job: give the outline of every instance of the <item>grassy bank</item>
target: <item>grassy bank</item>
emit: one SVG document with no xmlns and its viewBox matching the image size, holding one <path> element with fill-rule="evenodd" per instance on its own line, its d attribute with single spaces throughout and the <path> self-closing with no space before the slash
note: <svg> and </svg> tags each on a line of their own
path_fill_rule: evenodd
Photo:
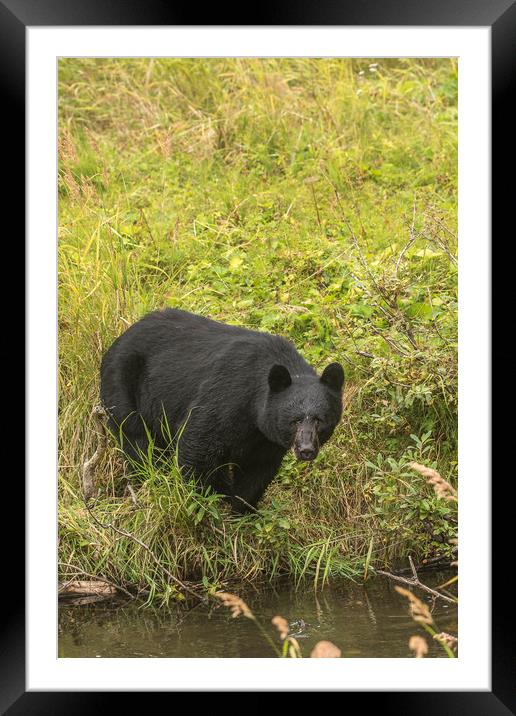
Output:
<svg viewBox="0 0 516 716">
<path fill-rule="evenodd" d="M 181 591 L 169 575 L 213 589 L 233 581 L 264 579 L 287 574 L 297 581 L 308 576 L 319 585 L 334 576 L 356 577 L 410 553 L 419 558 L 450 553 L 457 519 L 455 505 L 439 500 L 424 478 L 407 467 L 411 460 L 436 468 L 452 485 L 457 483 L 457 262 L 456 258 L 457 146 L 457 66 L 454 60 L 157 60 L 64 59 L 59 64 L 59 526 L 62 575 L 92 573 L 166 601 Z M 217 496 L 205 495 L 181 480 L 172 455 L 169 467 L 157 469 L 150 460 L 132 497 L 127 491 L 121 458 L 112 444 L 97 471 L 98 498 L 90 512 L 81 498 L 80 471 L 98 441 L 89 413 L 98 400 L 100 357 L 114 339 L 148 310 L 175 305 L 219 320 L 289 336 L 307 360 L 319 369 L 336 359 L 346 367 L 345 409 L 341 426 L 313 464 L 298 464 L 289 456 L 261 505 L 261 515 L 234 519 Z"/>
</svg>

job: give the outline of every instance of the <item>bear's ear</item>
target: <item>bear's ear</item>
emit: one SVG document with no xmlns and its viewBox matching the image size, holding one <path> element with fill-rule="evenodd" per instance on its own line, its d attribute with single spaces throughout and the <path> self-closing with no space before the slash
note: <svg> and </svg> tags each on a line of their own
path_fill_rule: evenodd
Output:
<svg viewBox="0 0 516 716">
<path fill-rule="evenodd" d="M 332 389 L 339 392 L 342 390 L 344 383 L 344 371 L 342 367 L 339 363 L 335 362 L 327 366 L 322 373 L 320 381 Z"/>
<path fill-rule="evenodd" d="M 274 364 L 270 370 L 268 378 L 268 381 L 271 391 L 276 393 L 284 390 L 290 386 L 292 381 L 288 370 L 284 365 Z"/>
</svg>

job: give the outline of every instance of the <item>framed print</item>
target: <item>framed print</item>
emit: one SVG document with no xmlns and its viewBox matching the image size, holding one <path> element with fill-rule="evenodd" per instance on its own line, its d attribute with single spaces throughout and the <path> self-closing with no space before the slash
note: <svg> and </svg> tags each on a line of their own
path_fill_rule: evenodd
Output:
<svg viewBox="0 0 516 716">
<path fill-rule="evenodd" d="M 7 713 L 81 711 L 110 691 L 344 691 L 386 695 L 393 708 L 426 712 L 513 713 L 509 597 L 491 594 L 491 578 L 504 574 L 504 543 L 492 531 L 508 508 L 507 487 L 491 490 L 490 295 L 491 236 L 508 209 L 510 182 L 490 182 L 512 147 L 506 99 L 514 86 L 514 4 L 453 3 L 431 8 L 421 3 L 280 9 L 244 25 L 205 15 L 203 25 L 191 25 L 188 9 L 131 3 L 74 5 L 14 2 L 0 3 L 7 136 L 14 146 L 26 146 L 25 200 L 16 181 L 8 187 L 9 201 L 25 202 L 27 289 L 27 449 L 26 508 L 26 610 L 13 600 L 4 639 L 2 705 Z M 14 548 L 8 574 L 19 574 L 21 557 Z M 492 299 L 503 309 L 503 288 Z"/>
</svg>

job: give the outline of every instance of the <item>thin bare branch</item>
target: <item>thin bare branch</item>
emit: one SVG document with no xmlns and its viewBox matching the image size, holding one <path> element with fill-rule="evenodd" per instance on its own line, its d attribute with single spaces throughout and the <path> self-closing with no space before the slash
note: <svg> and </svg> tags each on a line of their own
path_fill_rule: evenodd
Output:
<svg viewBox="0 0 516 716">
<path fill-rule="evenodd" d="M 377 574 L 385 576 L 394 581 L 411 586 L 417 587 L 430 594 L 435 598 L 439 598 L 450 603 L 457 604 L 458 600 L 447 596 L 427 586 L 420 581 L 411 558 L 409 557 L 410 566 L 412 571 L 413 577 L 407 578 L 392 574 L 382 570 L 376 570 Z"/>
<path fill-rule="evenodd" d="M 95 480 L 94 480 L 96 468 L 107 448 L 108 441 L 106 427 L 104 422 L 107 415 L 105 410 L 102 406 L 98 405 L 92 409 L 91 417 L 98 429 L 98 433 L 99 437 L 97 449 L 91 458 L 84 462 L 82 470 L 82 485 L 84 498 L 86 501 L 93 497 L 95 492 Z"/>
</svg>

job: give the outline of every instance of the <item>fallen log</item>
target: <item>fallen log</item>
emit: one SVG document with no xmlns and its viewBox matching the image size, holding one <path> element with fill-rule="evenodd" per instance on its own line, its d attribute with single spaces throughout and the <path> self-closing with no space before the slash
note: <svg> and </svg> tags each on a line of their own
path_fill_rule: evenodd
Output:
<svg viewBox="0 0 516 716">
<path fill-rule="evenodd" d="M 103 581 L 93 581 L 75 580 L 73 581 L 61 582 L 59 585 L 58 592 L 59 596 L 74 597 L 99 596 L 105 597 L 114 596 L 117 592 L 115 586 Z"/>
</svg>

